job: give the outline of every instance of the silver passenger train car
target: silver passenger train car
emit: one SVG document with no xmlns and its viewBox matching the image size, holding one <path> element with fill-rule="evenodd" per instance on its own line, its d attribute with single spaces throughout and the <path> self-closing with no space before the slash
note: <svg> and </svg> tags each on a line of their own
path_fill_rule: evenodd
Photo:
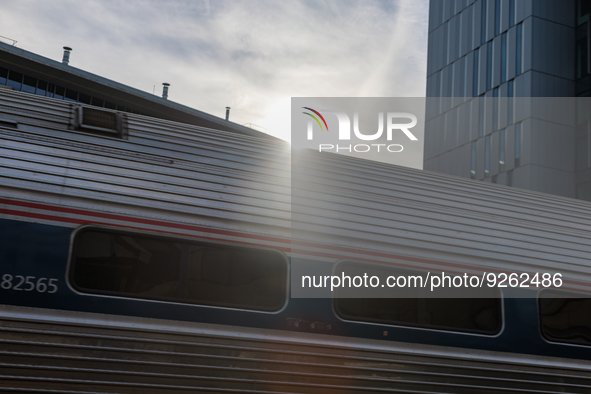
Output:
<svg viewBox="0 0 591 394">
<path fill-rule="evenodd" d="M 287 144 L 13 92 L 0 90 L 0 392 L 133 393 L 458 393 L 591 393 L 591 302 L 585 295 L 591 280 L 591 207 L 588 203 L 410 169 L 327 154 L 305 153 L 297 159 L 314 169 L 324 191 L 306 202 L 314 217 L 298 216 L 311 230 L 305 240 L 292 240 L 290 149 Z M 363 265 L 387 266 L 392 260 L 405 269 L 457 273 L 478 271 L 527 273 L 560 271 L 565 285 L 560 289 L 503 289 L 493 298 L 290 298 L 292 264 L 323 266 L 328 273 L 341 263 L 354 271 Z"/>
</svg>

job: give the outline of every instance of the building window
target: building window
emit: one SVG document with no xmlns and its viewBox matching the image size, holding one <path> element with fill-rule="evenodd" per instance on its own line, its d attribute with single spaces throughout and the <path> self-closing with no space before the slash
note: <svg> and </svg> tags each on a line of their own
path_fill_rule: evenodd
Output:
<svg viewBox="0 0 591 394">
<path fill-rule="evenodd" d="M 64 100 L 73 102 L 77 102 L 78 98 L 78 92 L 71 89 L 66 89 L 66 93 L 64 97 Z"/>
<path fill-rule="evenodd" d="M 515 126 L 515 167 L 519 167 L 521 163 L 520 164 L 521 152 L 521 123 L 517 123 Z"/>
<path fill-rule="evenodd" d="M 588 136 L 589 135 L 585 134 L 580 136 L 576 139 L 576 170 L 579 171 L 585 169 L 589 167 L 589 141 Z"/>
<path fill-rule="evenodd" d="M 589 14 L 591 10 L 591 1 L 587 0 L 577 0 L 577 6 L 576 4 L 577 10 L 577 25 L 579 25 L 588 21 L 589 19 Z"/>
<path fill-rule="evenodd" d="M 590 201 L 591 201 L 591 183 L 587 182 L 589 183 L 586 183 L 580 184 L 576 186 L 576 198 L 581 200 Z"/>
<path fill-rule="evenodd" d="M 516 43 L 516 75 L 520 75 L 522 72 L 522 25 L 521 23 L 517 25 L 516 30 L 516 36 L 517 34 Z"/>
<path fill-rule="evenodd" d="M 35 94 L 36 93 L 37 79 L 29 76 L 24 74 L 22 90 L 23 92 Z"/>
<path fill-rule="evenodd" d="M 588 49 L 588 38 L 586 36 L 576 41 L 576 57 L 577 61 L 576 68 L 576 78 L 583 78 L 589 74 Z"/>
<path fill-rule="evenodd" d="M 498 118 L 499 94 L 499 90 L 500 89 L 497 88 L 493 89 L 493 114 L 492 125 L 493 129 L 491 130 L 496 131 L 498 128 Z"/>
<path fill-rule="evenodd" d="M 473 74 L 473 97 L 477 97 L 478 95 L 478 71 L 479 53 L 479 49 L 477 48 L 474 52 Z"/>
<path fill-rule="evenodd" d="M 484 171 L 484 175 L 486 178 L 489 174 L 490 170 L 490 135 L 485 136 L 485 154 Z"/>
<path fill-rule="evenodd" d="M 591 96 L 591 72 L 590 27 L 589 15 L 591 4 L 591 0 L 578 0 L 577 3 L 576 38 L 576 96 Z"/>
<path fill-rule="evenodd" d="M 81 103 L 90 105 L 91 103 L 91 97 L 82 93 L 79 93 L 78 98 L 78 102 Z"/>
<path fill-rule="evenodd" d="M 539 300 L 539 312 L 540 326 L 543 336 L 550 341 L 591 346 L 591 299 L 587 297 L 576 297 L 576 294 L 553 291 L 546 291 L 541 293 Z"/>
<path fill-rule="evenodd" d="M 501 81 L 499 82 L 504 83 L 506 80 L 506 60 L 507 38 L 507 33 L 503 33 L 501 37 Z"/>
<path fill-rule="evenodd" d="M 10 70 L 8 74 L 7 86 L 11 86 L 14 90 L 19 91 L 21 90 L 22 84 L 23 74 Z"/>
<path fill-rule="evenodd" d="M 117 108 L 117 106 L 113 103 L 106 101 L 105 100 L 104 106 L 105 108 L 110 109 L 116 110 Z"/>
<path fill-rule="evenodd" d="M 482 137 L 484 134 L 485 113 L 485 102 L 484 95 L 481 95 L 479 99 L 479 120 L 478 137 Z"/>
<path fill-rule="evenodd" d="M 487 91 L 491 89 L 492 75 L 492 41 L 487 42 L 487 64 L 486 85 L 486 89 Z"/>
<path fill-rule="evenodd" d="M 472 179 L 475 179 L 476 175 L 476 141 L 471 142 L 471 158 L 470 175 Z"/>
<path fill-rule="evenodd" d="M 512 80 L 508 82 L 508 98 L 507 102 L 508 106 L 508 123 L 509 125 L 513 123 L 513 105 L 514 99 L 513 101 L 514 93 L 514 80 Z"/>
<path fill-rule="evenodd" d="M 510 0 L 509 5 L 509 27 L 513 27 L 515 22 L 515 2 L 514 0 Z"/>
<path fill-rule="evenodd" d="M 0 84 L 1 86 L 5 86 L 7 82 L 8 74 L 8 69 L 7 69 L 0 67 Z"/>
<path fill-rule="evenodd" d="M 505 131 L 504 129 L 499 132 L 499 172 L 503 172 L 504 171 L 505 161 Z"/>
<path fill-rule="evenodd" d="M 485 43 L 486 41 L 486 17 L 487 11 L 486 13 L 487 2 L 486 0 L 482 0 L 481 9 L 481 45 Z"/>
<path fill-rule="evenodd" d="M 288 277 L 287 260 L 277 251 L 184 240 L 145 234 L 139 234 L 118 230 L 87 228 L 76 232 L 73 243 L 70 282 L 80 292 L 130 298 L 273 312 L 283 308 L 287 300 L 287 283 Z"/>
<path fill-rule="evenodd" d="M 54 98 L 61 99 L 63 100 L 65 95 L 65 88 L 61 86 L 57 85 L 56 86 L 55 91 Z"/>
<path fill-rule="evenodd" d="M 48 83 L 48 87 L 46 92 L 46 96 L 49 97 L 54 97 L 55 93 L 56 85 L 52 83 Z"/>
<path fill-rule="evenodd" d="M 92 105 L 95 106 L 100 107 L 104 107 L 104 100 L 99 99 L 95 97 L 92 97 Z"/>
<path fill-rule="evenodd" d="M 48 83 L 47 82 L 42 80 L 38 80 L 36 92 L 37 95 L 46 96 L 48 87 Z"/>
<path fill-rule="evenodd" d="M 141 113 L 138 111 L 134 111 L 129 108 L 111 103 L 105 103 L 104 100 L 98 99 L 86 94 L 80 93 L 74 90 L 65 88 L 21 73 L 0 67 L 0 86 L 8 85 L 15 90 L 37 95 L 55 98 L 72 102 L 77 102 L 101 107 L 105 106 L 110 109 L 116 109 L 126 112 Z"/>
<path fill-rule="evenodd" d="M 495 0 L 495 36 L 499 35 L 500 31 L 500 0 Z"/>
</svg>

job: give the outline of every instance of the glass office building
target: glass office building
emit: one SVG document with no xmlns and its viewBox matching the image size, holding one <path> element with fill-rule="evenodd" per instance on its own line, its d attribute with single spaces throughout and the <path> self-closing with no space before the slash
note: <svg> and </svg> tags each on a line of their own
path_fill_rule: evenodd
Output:
<svg viewBox="0 0 591 394">
<path fill-rule="evenodd" d="M 427 124 L 425 135 L 424 169 L 496 183 L 565 196 L 591 200 L 590 132 L 587 99 L 557 99 L 591 96 L 590 26 L 589 15 L 591 0 L 430 0 L 427 97 L 442 99 L 431 102 L 430 112 L 439 115 Z M 556 98 L 552 101 L 542 99 L 532 102 L 552 106 L 574 106 L 572 120 L 556 123 L 537 115 L 519 116 L 516 109 L 524 98 Z"/>
</svg>

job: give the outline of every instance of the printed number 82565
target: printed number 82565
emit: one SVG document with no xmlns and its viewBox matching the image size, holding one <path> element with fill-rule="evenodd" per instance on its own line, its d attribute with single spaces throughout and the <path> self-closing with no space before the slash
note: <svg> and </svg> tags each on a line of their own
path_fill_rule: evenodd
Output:
<svg viewBox="0 0 591 394">
<path fill-rule="evenodd" d="M 4 290 L 29 291 L 36 291 L 42 293 L 55 293 L 58 289 L 57 284 L 58 279 L 52 278 L 37 278 L 34 276 L 24 276 L 18 275 L 14 276 L 10 274 L 3 274 L 0 283 L 0 288 Z"/>
</svg>

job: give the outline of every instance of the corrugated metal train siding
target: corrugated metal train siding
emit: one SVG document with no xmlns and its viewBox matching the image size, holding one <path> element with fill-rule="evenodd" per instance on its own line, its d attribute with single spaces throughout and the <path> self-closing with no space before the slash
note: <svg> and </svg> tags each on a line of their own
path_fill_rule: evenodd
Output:
<svg viewBox="0 0 591 394">
<path fill-rule="evenodd" d="M 48 323 L 4 318 L 0 323 L 0 390 L 9 392 L 136 393 L 195 392 L 342 393 L 346 392 L 467 393 L 587 393 L 591 384 L 591 366 L 560 366 L 560 361 L 544 360 L 553 367 L 541 367 L 541 362 L 504 363 L 486 357 L 486 351 L 470 358 L 386 350 L 363 350 L 358 347 L 295 343 L 286 338 L 282 341 L 251 338 L 244 335 L 226 336 L 101 327 L 61 322 Z M 130 133 L 127 142 L 68 130 L 72 104 L 19 93 L 0 91 L 0 116 L 20 121 L 19 129 L 0 127 L 0 191 L 30 201 L 55 198 L 55 205 L 68 206 L 75 200 L 76 206 L 100 212 L 109 204 L 110 212 L 199 225 L 212 222 L 220 228 L 239 228 L 252 234 L 271 234 L 289 241 L 291 210 L 290 166 L 287 145 L 128 114 Z M 553 267 L 583 279 L 591 276 L 591 206 L 587 203 L 414 170 L 333 156 L 308 154 L 305 163 L 318 177 L 305 187 L 314 197 L 303 202 L 315 215 L 302 216 L 309 237 L 321 247 L 323 242 L 364 250 L 424 253 L 476 264 L 509 267 L 513 270 Z M 331 233 L 342 236 L 329 239 Z"/>
<path fill-rule="evenodd" d="M 131 330 L 63 324 L 50 324 L 14 320 L 0 322 L 0 391 L 28 392 L 127 393 L 225 392 L 230 393 L 395 393 L 588 393 L 591 386 L 591 371 L 590 366 L 545 368 L 521 363 L 502 363 L 488 359 L 484 351 L 479 357 L 469 356 L 462 358 L 447 356 L 443 353 L 433 355 L 395 351 L 363 350 L 345 346 L 292 343 L 288 341 L 249 339 L 247 335 L 233 337 L 198 334 L 167 333 L 138 329 Z"/>
<path fill-rule="evenodd" d="M 311 183 L 297 186 L 308 190 L 292 196 L 293 228 L 300 228 L 303 235 L 313 233 L 314 229 L 342 236 L 360 247 L 367 241 L 378 240 L 384 243 L 395 242 L 419 249 L 426 248 L 438 250 L 445 253 L 458 253 L 470 256 L 482 266 L 487 266 L 516 270 L 546 269 L 567 272 L 574 276 L 589 278 L 591 250 L 591 205 L 587 202 L 563 198 L 477 182 L 463 182 L 455 178 L 434 178 L 433 174 L 398 168 L 389 172 L 384 166 L 360 161 L 342 160 L 333 156 L 307 153 L 304 161 Z M 313 171 L 323 167 L 325 171 Z"/>
<path fill-rule="evenodd" d="M 1 127 L 0 173 L 4 187 L 20 190 L 42 190 L 48 194 L 86 201 L 88 210 L 97 209 L 98 201 L 118 204 L 130 213 L 147 208 L 153 217 L 163 219 L 169 214 L 184 215 L 184 222 L 203 223 L 212 217 L 220 227 L 230 226 L 252 232 L 289 238 L 291 227 L 291 191 L 289 149 L 287 144 L 231 134 L 130 114 L 126 114 L 130 140 L 119 140 L 68 130 L 73 104 L 20 93 L 0 91 L 2 116 L 20 121 L 19 130 Z M 591 207 L 589 203 L 415 170 L 332 155 L 309 152 L 299 161 L 316 177 L 302 187 L 310 198 L 294 200 L 295 225 L 310 241 L 383 252 L 416 255 L 475 266 L 530 272 L 543 269 L 560 272 L 579 281 L 591 282 Z M 299 216 L 301 204 L 307 212 Z"/>
</svg>

